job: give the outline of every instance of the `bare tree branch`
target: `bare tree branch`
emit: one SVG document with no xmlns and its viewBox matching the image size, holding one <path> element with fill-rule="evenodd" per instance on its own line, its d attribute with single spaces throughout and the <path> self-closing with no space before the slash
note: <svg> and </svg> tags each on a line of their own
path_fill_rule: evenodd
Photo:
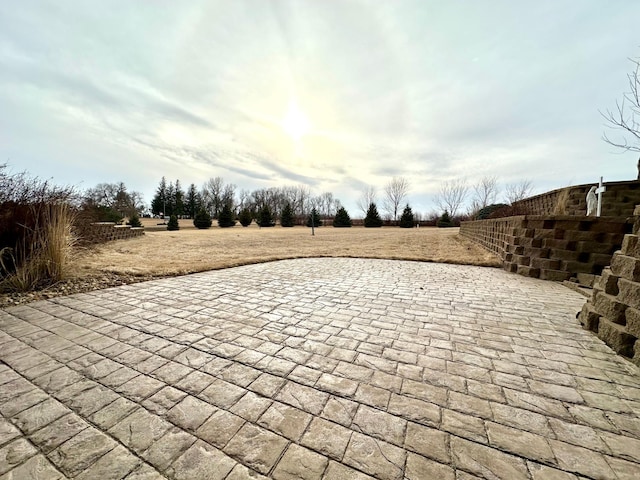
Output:
<svg viewBox="0 0 640 480">
<path fill-rule="evenodd" d="M 435 202 L 442 211 L 447 211 L 451 217 L 454 217 L 464 202 L 467 196 L 469 188 L 464 179 L 456 179 L 458 180 L 447 181 L 443 182 L 437 195 L 436 194 Z"/>
<path fill-rule="evenodd" d="M 395 221 L 397 220 L 398 212 L 401 203 L 408 193 L 409 189 L 409 181 L 404 177 L 393 177 L 386 185 L 384 191 L 385 191 L 384 208 L 387 213 Z"/>
<path fill-rule="evenodd" d="M 377 193 L 375 187 L 371 186 L 367 186 L 362 192 L 360 196 L 356 202 L 357 207 L 363 212 L 363 219 L 366 215 L 369 207 L 372 203 L 376 203 Z"/>
<path fill-rule="evenodd" d="M 497 176 L 486 176 L 473 186 L 474 196 L 472 202 L 472 212 L 475 213 L 481 209 L 491 204 L 495 203 L 498 193 Z"/>
<path fill-rule="evenodd" d="M 620 139 L 616 140 L 611 139 L 605 132 L 602 137 L 604 141 L 618 148 L 628 151 L 640 152 L 640 60 L 629 59 L 635 65 L 635 69 L 627 75 L 629 83 L 629 91 L 623 94 L 622 101 L 616 101 L 616 107 L 615 111 L 608 110 L 600 113 L 606 121 L 606 126 L 609 128 L 623 131 Z M 631 134 L 631 140 L 626 135 Z"/>
<path fill-rule="evenodd" d="M 523 199 L 528 197 L 532 191 L 533 187 L 531 180 L 523 180 L 518 183 L 510 184 L 506 185 L 505 190 L 505 196 L 508 203 L 512 204 Z"/>
</svg>

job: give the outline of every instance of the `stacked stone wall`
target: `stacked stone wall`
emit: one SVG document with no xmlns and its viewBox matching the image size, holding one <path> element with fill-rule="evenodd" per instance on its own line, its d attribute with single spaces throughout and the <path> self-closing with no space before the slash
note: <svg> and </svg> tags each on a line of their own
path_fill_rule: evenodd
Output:
<svg viewBox="0 0 640 480">
<path fill-rule="evenodd" d="M 519 210 L 534 215 L 554 215 L 558 214 L 576 216 L 586 215 L 586 195 L 593 184 L 583 184 L 555 190 L 513 203 Z M 604 183 L 606 191 L 603 195 L 602 216 L 632 216 L 636 204 L 640 204 L 640 181 L 635 181 L 611 182 Z"/>
<path fill-rule="evenodd" d="M 126 239 L 138 237 L 144 235 L 144 228 L 140 227 L 131 227 L 128 225 L 119 225 L 109 222 L 92 223 L 83 233 L 82 241 L 91 244 L 109 242 L 107 241 Z"/>
<path fill-rule="evenodd" d="M 640 220 L 636 220 L 632 233 L 625 235 L 620 251 L 614 253 L 610 267 L 605 268 L 600 279 L 594 286 L 591 297 L 580 312 L 579 319 L 584 328 L 593 331 L 608 345 L 619 354 L 628 358 L 640 367 L 640 298 L 640 242 L 639 238 Z M 635 214 L 640 215 L 640 210 L 637 206 Z"/>
<path fill-rule="evenodd" d="M 621 247 L 625 234 L 632 230 L 632 221 L 624 217 L 603 217 L 541 216 L 528 215 L 522 216 L 483 220 L 462 223 L 460 234 L 478 243 L 501 258 L 505 270 L 523 275 L 547 280 L 562 281 L 579 275 L 594 278 L 607 266 L 611 264 L 613 253 Z"/>
</svg>

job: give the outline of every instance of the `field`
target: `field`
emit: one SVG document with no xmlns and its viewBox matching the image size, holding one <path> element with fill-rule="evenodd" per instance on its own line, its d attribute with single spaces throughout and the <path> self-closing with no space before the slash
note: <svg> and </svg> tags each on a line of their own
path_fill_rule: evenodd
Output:
<svg viewBox="0 0 640 480">
<path fill-rule="evenodd" d="M 148 229 L 144 237 L 112 242 L 94 247 L 82 253 L 75 262 L 78 276 L 105 273 L 139 276 L 170 276 L 281 259 L 308 257 L 361 257 L 411 260 L 489 266 L 500 266 L 497 257 L 459 235 L 457 228 L 443 229 L 434 228 L 404 229 L 393 227 L 370 229 L 359 227 L 340 229 L 329 227 L 316 228 L 313 237 L 310 228 L 302 227 L 284 228 L 280 227 L 260 228 L 254 224 L 245 228 L 240 226 L 224 229 L 214 226 L 207 230 L 196 230 L 190 220 L 183 220 L 179 231 L 152 231 L 158 221 L 145 218 Z"/>
</svg>

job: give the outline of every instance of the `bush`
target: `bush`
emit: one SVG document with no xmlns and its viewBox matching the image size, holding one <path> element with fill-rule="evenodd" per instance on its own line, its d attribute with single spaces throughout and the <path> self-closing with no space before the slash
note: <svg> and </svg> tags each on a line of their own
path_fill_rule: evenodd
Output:
<svg viewBox="0 0 640 480">
<path fill-rule="evenodd" d="M 414 224 L 414 216 L 411 207 L 407 204 L 400 218 L 399 225 L 402 228 L 413 228 Z"/>
<path fill-rule="evenodd" d="M 260 227 L 271 227 L 275 226 L 275 222 L 272 215 L 270 208 L 265 204 L 261 209 L 258 214 L 258 218 L 257 220 Z"/>
<path fill-rule="evenodd" d="M 62 280 L 66 277 L 73 247 L 76 241 L 73 229 L 75 213 L 67 203 L 58 204 L 41 204 L 32 208 L 32 214 L 35 222 L 33 226 L 13 248 L 5 247 L 0 250 L 0 290 L 9 292 L 16 291 L 25 291 L 45 287 Z"/>
<path fill-rule="evenodd" d="M 383 222 L 379 214 L 375 203 L 371 203 L 368 209 L 366 216 L 364 220 L 364 226 L 368 228 L 378 228 L 383 226 Z"/>
<path fill-rule="evenodd" d="M 201 229 L 206 229 L 210 228 L 212 224 L 212 220 L 210 215 L 204 208 L 200 208 L 193 219 L 193 223 L 196 228 Z"/>
<path fill-rule="evenodd" d="M 510 206 L 506 204 L 501 203 L 497 204 L 492 204 L 482 208 L 478 211 L 476 215 L 476 219 L 480 220 L 489 218 L 494 212 L 502 210 Z"/>
<path fill-rule="evenodd" d="M 343 228 L 348 227 L 352 227 L 352 222 L 348 213 L 344 207 L 340 207 L 336 213 L 335 217 L 333 221 L 333 226 L 336 227 Z"/>
<path fill-rule="evenodd" d="M 43 288 L 63 279 L 67 274 L 72 248 L 76 241 L 75 220 L 78 211 L 71 206 L 76 196 L 70 187 L 61 188 L 28 176 L 25 172 L 15 174 L 10 172 L 6 164 L 0 164 L 0 290 L 9 292 Z"/>
<path fill-rule="evenodd" d="M 236 222 L 234 218 L 233 211 L 228 203 L 224 205 L 224 206 L 218 217 L 218 225 L 222 228 L 226 228 L 235 226 Z"/>
<path fill-rule="evenodd" d="M 283 209 L 281 215 L 280 223 L 282 227 L 293 227 L 294 225 L 294 221 L 293 212 L 290 203 L 287 203 Z"/>
<path fill-rule="evenodd" d="M 142 227 L 142 225 L 139 218 L 137 214 L 134 213 L 130 216 L 128 224 L 129 225 L 132 227 L 137 228 Z"/>
<path fill-rule="evenodd" d="M 437 227 L 441 228 L 445 228 L 454 226 L 449 215 L 448 211 L 445 210 L 443 214 L 440 218 L 437 223 Z"/>
<path fill-rule="evenodd" d="M 178 220 L 176 215 L 171 215 L 169 221 L 167 225 L 167 230 L 170 231 L 175 231 L 179 230 L 179 225 Z"/>
<path fill-rule="evenodd" d="M 242 226 L 245 227 L 249 226 L 252 223 L 253 219 L 253 215 L 250 209 L 246 208 L 244 208 L 244 209 L 240 211 L 238 218 L 239 221 Z"/>
<path fill-rule="evenodd" d="M 306 226 L 309 227 L 318 227 L 322 226 L 323 223 L 318 214 L 315 208 L 313 208 L 311 213 L 307 219 Z"/>
</svg>

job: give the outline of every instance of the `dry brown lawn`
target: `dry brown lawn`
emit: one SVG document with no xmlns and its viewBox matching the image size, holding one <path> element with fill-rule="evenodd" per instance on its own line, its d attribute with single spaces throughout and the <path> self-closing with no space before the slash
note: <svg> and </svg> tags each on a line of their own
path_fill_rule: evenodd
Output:
<svg viewBox="0 0 640 480">
<path fill-rule="evenodd" d="M 214 226 L 206 231 L 184 227 L 192 226 L 191 221 L 184 220 L 180 231 L 147 231 L 143 237 L 112 242 L 94 247 L 82 253 L 76 261 L 79 276 L 101 273 L 110 273 L 141 276 L 170 276 L 283 259 L 309 257 L 350 257 L 396 259 L 489 266 L 500 266 L 498 258 L 458 234 L 458 228 L 442 229 L 434 228 L 404 229 L 393 227 L 370 229 L 359 227 L 343 229 L 328 227 L 317 228 L 313 237 L 310 228 L 302 227 L 285 228 L 277 227 L 261 229 L 254 225 L 244 228 L 240 226 L 224 229 Z"/>
</svg>

